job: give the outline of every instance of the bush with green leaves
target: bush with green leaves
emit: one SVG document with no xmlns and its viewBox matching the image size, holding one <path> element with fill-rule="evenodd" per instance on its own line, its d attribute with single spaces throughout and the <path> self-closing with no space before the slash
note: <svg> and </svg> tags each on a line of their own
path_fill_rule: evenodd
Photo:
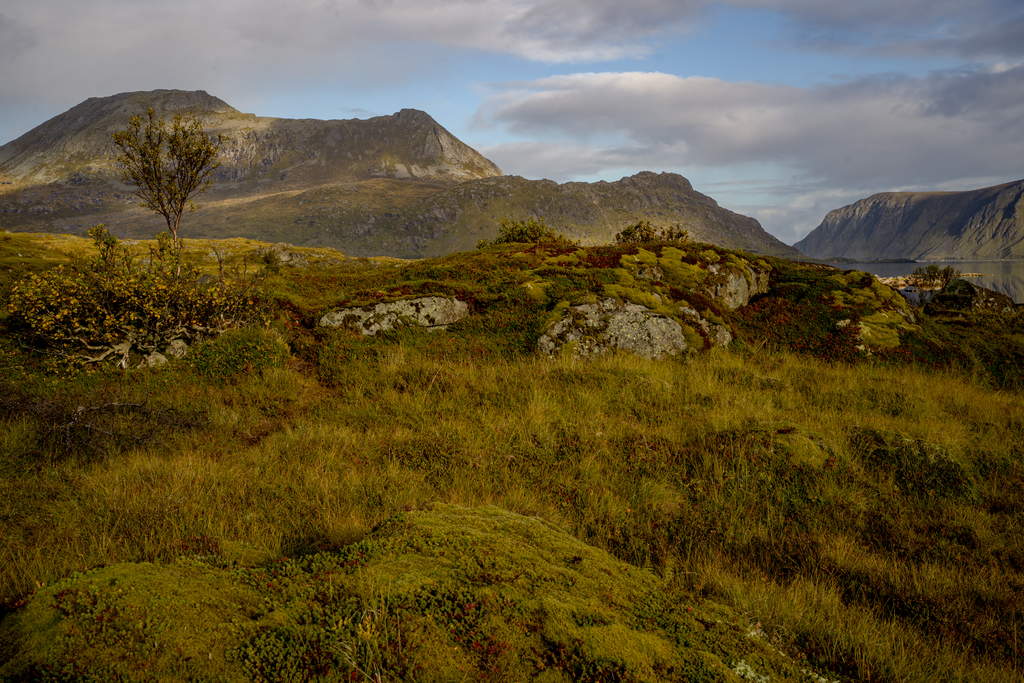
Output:
<svg viewBox="0 0 1024 683">
<path fill-rule="evenodd" d="M 919 267 L 915 269 L 909 278 L 916 285 L 922 287 L 938 289 L 945 289 L 953 278 L 958 277 L 963 273 L 949 265 L 941 269 L 937 263 L 933 263 L 925 267 Z"/>
<path fill-rule="evenodd" d="M 482 240 L 478 243 L 478 249 L 486 248 L 492 244 L 533 243 L 554 243 L 564 245 L 571 245 L 576 243 L 547 226 L 543 218 L 539 219 L 530 218 L 524 221 L 515 221 L 508 219 L 500 219 L 498 235 L 493 242 Z"/>
<path fill-rule="evenodd" d="M 666 228 L 658 228 L 646 220 L 640 220 L 636 224 L 625 227 L 615 235 L 615 244 L 635 244 L 655 242 L 687 242 L 690 238 L 688 230 L 677 226 Z"/>
<path fill-rule="evenodd" d="M 99 254 L 90 262 L 60 266 L 41 273 L 33 273 L 13 287 L 8 304 L 7 326 L 44 352 L 86 363 L 113 360 L 127 368 L 131 352 L 145 354 L 163 350 L 176 339 L 190 342 L 219 335 L 226 330 L 259 321 L 261 313 L 257 302 L 258 276 L 247 276 L 243 270 L 215 277 L 203 274 L 195 265 L 182 262 L 180 242 L 175 248 L 168 233 L 161 233 L 147 260 L 140 260 L 101 225 L 90 230 Z"/>
</svg>

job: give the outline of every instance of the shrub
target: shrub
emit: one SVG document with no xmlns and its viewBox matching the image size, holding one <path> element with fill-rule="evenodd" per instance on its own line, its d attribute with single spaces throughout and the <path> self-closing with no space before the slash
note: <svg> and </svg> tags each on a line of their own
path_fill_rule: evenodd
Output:
<svg viewBox="0 0 1024 683">
<path fill-rule="evenodd" d="M 690 240 L 688 230 L 677 226 L 666 228 L 659 228 L 651 225 L 649 221 L 643 220 L 633 225 L 625 227 L 615 235 L 615 244 L 634 244 L 654 242 L 685 242 Z"/>
<path fill-rule="evenodd" d="M 925 267 L 917 267 L 908 279 L 916 285 L 922 287 L 940 289 L 945 289 L 953 278 L 959 277 L 962 273 L 951 266 L 940 268 L 937 264 L 933 263 Z"/>
<path fill-rule="evenodd" d="M 556 232 L 544 223 L 544 218 L 538 220 L 531 218 L 525 221 L 515 221 L 508 219 L 500 219 L 498 234 L 493 243 L 482 239 L 478 244 L 478 249 L 486 248 L 492 244 L 533 243 L 554 243 L 564 245 L 576 244 L 575 242 Z"/>
<path fill-rule="evenodd" d="M 175 249 L 167 233 L 161 233 L 146 265 L 138 263 L 133 254 L 101 225 L 89 230 L 99 252 L 92 262 L 63 266 L 31 275 L 13 287 L 8 305 L 7 325 L 45 352 L 87 363 L 115 359 L 121 367 L 127 367 L 130 352 L 147 353 L 162 351 L 175 339 L 192 341 L 215 336 L 226 330 L 259 320 L 260 314 L 256 298 L 259 277 L 247 277 L 243 271 L 213 279 L 191 264 L 182 264 L 180 246 Z"/>
</svg>

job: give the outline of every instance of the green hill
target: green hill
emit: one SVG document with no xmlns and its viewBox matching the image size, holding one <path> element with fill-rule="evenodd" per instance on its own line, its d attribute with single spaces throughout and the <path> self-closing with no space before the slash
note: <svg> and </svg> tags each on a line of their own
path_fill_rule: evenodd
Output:
<svg viewBox="0 0 1024 683">
<path fill-rule="evenodd" d="M 689 242 L 583 247 L 565 243 L 507 244 L 415 262 L 356 259 L 325 249 L 191 241 L 189 256 L 215 275 L 214 248 L 229 265 L 263 269 L 261 307 L 268 324 L 193 343 L 184 358 L 129 370 L 79 364 L 33 347 L 13 302 L 19 287 L 58 262 L 91 258 L 88 241 L 53 235 L 0 234 L 0 406 L 0 681 L 358 680 L 721 681 L 1021 681 L 1016 635 L 1024 617 L 1024 544 L 1020 532 L 1024 432 L 1024 329 L 1016 312 L 914 309 L 868 274 L 792 262 Z M 656 336 L 677 342 L 658 359 L 641 357 Z"/>
</svg>

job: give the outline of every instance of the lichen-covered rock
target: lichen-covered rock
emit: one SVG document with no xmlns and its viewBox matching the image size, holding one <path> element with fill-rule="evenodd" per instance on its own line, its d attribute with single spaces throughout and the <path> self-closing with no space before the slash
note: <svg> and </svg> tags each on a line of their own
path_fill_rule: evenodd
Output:
<svg viewBox="0 0 1024 683">
<path fill-rule="evenodd" d="M 732 332 L 724 325 L 711 322 L 704 318 L 693 308 L 685 304 L 681 304 L 679 308 L 681 315 L 693 323 L 700 326 L 714 345 L 720 347 L 726 347 L 730 345 L 733 339 Z"/>
<path fill-rule="evenodd" d="M 954 310 L 987 310 L 999 312 L 1012 312 L 1016 311 L 1016 305 L 1012 298 L 1006 295 L 974 284 L 960 278 L 954 278 L 944 289 L 934 295 L 927 310 L 941 309 Z"/>
<path fill-rule="evenodd" d="M 670 317 L 656 313 L 644 306 L 611 298 L 606 298 L 597 302 L 574 305 L 566 308 L 561 319 L 550 324 L 538 341 L 538 351 L 550 356 L 567 349 L 576 357 L 585 358 L 601 355 L 616 349 L 631 352 L 643 357 L 655 359 L 680 354 L 690 348 L 682 326 Z"/>
<path fill-rule="evenodd" d="M 748 304 L 752 296 L 768 292 L 771 271 L 770 267 L 756 263 L 734 261 L 730 260 L 708 265 L 708 283 L 706 287 L 707 294 L 729 310 L 734 310 Z"/>
<path fill-rule="evenodd" d="M 374 336 L 382 332 L 406 325 L 415 325 L 434 330 L 446 329 L 448 325 L 458 322 L 467 316 L 469 312 L 468 304 L 455 298 L 441 297 L 423 297 L 415 299 L 402 300 L 355 308 L 346 308 L 326 314 L 321 319 L 319 325 L 325 327 L 347 327 L 358 330 L 364 336 Z"/>
<path fill-rule="evenodd" d="M 677 592 L 650 572 L 625 563 L 546 522 L 497 509 L 433 505 L 431 509 L 404 513 L 388 520 L 363 539 L 338 551 L 250 566 L 203 553 L 168 565 L 145 563 L 112 565 L 71 577 L 36 591 L 25 606 L 0 622 L 0 680 L 209 680 L 213 681 L 480 680 L 569 682 L 578 680 L 703 681 L 769 680 L 780 683 L 807 682 L 806 668 L 758 638 L 745 617 L 698 596 Z"/>
<path fill-rule="evenodd" d="M 845 309 L 862 311 L 857 328 L 861 351 L 868 351 L 872 348 L 897 348 L 900 344 L 900 333 L 920 332 L 914 312 L 907 300 L 896 290 L 880 281 L 869 273 L 851 270 L 830 276 L 837 284 L 849 287 L 848 291 L 835 291 L 831 294 L 837 304 Z M 837 327 L 846 327 L 852 323 L 848 320 L 841 320 L 836 323 Z"/>
<path fill-rule="evenodd" d="M 173 358 L 182 358 L 188 353 L 188 345 L 183 339 L 174 339 L 169 344 L 163 355 Z"/>
</svg>

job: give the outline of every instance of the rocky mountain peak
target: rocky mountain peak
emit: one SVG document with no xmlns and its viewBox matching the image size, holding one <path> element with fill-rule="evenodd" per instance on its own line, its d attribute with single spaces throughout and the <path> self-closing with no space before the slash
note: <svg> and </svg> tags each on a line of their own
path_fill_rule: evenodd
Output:
<svg viewBox="0 0 1024 683">
<path fill-rule="evenodd" d="M 89 178 L 109 183 L 119 176 L 112 165 L 117 155 L 110 136 L 117 130 L 124 129 L 131 116 L 154 109 L 160 117 L 192 113 L 202 121 L 208 132 L 225 134 L 228 141 L 222 151 L 220 180 L 238 181 L 271 179 L 311 182 L 329 179 L 348 181 L 378 177 L 427 179 L 449 182 L 502 174 L 498 167 L 455 138 L 426 113 L 408 108 L 392 115 L 363 120 L 278 119 L 245 114 L 205 91 L 156 90 L 89 99 L 0 148 L 0 173 L 19 182 L 33 185 Z"/>
</svg>

